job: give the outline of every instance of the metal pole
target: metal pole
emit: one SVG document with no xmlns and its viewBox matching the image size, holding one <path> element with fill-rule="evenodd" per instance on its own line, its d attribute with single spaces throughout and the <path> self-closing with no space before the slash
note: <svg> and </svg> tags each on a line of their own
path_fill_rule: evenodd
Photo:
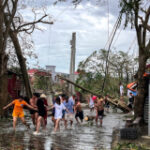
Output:
<svg viewBox="0 0 150 150">
<path fill-rule="evenodd" d="M 150 136 L 150 79 L 149 79 L 148 92 L 148 136 Z"/>
</svg>

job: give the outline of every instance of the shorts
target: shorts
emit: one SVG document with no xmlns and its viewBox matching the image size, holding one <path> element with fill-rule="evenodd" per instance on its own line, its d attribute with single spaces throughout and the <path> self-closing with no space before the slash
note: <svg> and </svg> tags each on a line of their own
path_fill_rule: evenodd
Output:
<svg viewBox="0 0 150 150">
<path fill-rule="evenodd" d="M 65 115 L 65 119 L 68 121 L 73 121 L 73 114 L 68 113 L 66 114 Z"/>
<path fill-rule="evenodd" d="M 75 118 L 79 117 L 82 121 L 84 117 L 83 112 L 82 110 L 81 112 L 77 112 L 75 116 Z"/>
<path fill-rule="evenodd" d="M 30 110 L 30 114 L 34 114 L 38 111 L 33 110 Z"/>
<path fill-rule="evenodd" d="M 24 117 L 24 112 L 23 111 L 21 112 L 16 112 L 14 111 L 12 115 L 13 117 L 17 117 L 21 118 Z"/>
<path fill-rule="evenodd" d="M 55 112 L 55 108 L 53 108 L 52 111 L 52 115 L 54 118 Z"/>
<path fill-rule="evenodd" d="M 100 110 L 99 112 L 98 110 L 98 117 L 99 119 L 103 119 L 104 114 L 104 110 Z"/>
<path fill-rule="evenodd" d="M 64 120 L 65 116 L 65 110 L 63 110 L 62 113 L 62 117 Z"/>
<path fill-rule="evenodd" d="M 58 119 L 62 119 L 62 116 L 58 116 L 53 118 L 57 120 Z"/>
<path fill-rule="evenodd" d="M 108 104 L 106 104 L 105 107 L 108 108 L 111 106 Z"/>
<path fill-rule="evenodd" d="M 90 107 L 88 108 L 94 108 L 94 104 L 92 104 L 88 106 Z"/>
<path fill-rule="evenodd" d="M 43 117 L 46 116 L 46 111 L 38 111 L 38 115 Z"/>
</svg>

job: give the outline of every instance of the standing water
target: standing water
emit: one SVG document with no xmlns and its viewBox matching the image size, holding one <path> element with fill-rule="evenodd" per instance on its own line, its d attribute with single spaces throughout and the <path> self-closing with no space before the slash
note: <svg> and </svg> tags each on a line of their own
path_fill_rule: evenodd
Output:
<svg viewBox="0 0 150 150">
<path fill-rule="evenodd" d="M 30 130 L 27 130 L 25 126 L 20 123 L 17 125 L 17 129 L 15 134 L 14 134 L 12 126 L 10 122 L 0 122 L 0 150 L 104 150 L 111 150 L 112 134 L 114 129 L 116 128 L 120 128 L 123 124 L 123 123 L 122 119 L 123 115 L 119 113 L 105 113 L 106 115 L 103 120 L 103 127 L 97 126 L 95 125 L 95 121 L 93 121 L 93 125 L 92 125 L 87 122 L 86 122 L 81 123 L 83 124 L 77 125 L 75 121 L 72 129 L 71 130 L 68 126 L 68 129 L 64 129 L 64 124 L 62 121 L 60 131 L 55 134 L 52 134 L 53 126 L 53 124 L 50 117 L 48 119 L 48 123 L 46 132 L 42 132 L 41 135 L 37 136 L 33 135 L 33 130 L 34 130 L 32 125 Z M 84 115 L 89 114 L 89 110 L 84 110 Z M 26 118 L 26 120 L 29 120 L 29 123 L 32 124 L 30 118 Z"/>
</svg>

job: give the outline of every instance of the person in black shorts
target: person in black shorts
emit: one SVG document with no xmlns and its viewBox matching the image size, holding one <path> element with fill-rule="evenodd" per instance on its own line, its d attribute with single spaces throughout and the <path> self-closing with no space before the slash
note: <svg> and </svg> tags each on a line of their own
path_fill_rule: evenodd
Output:
<svg viewBox="0 0 150 150">
<path fill-rule="evenodd" d="M 130 95 L 128 107 L 132 110 L 133 109 L 134 99 L 134 94 L 133 96 L 132 92 L 129 93 Z"/>
<path fill-rule="evenodd" d="M 39 130 L 42 123 L 43 125 L 43 127 L 46 128 L 45 122 L 44 119 L 45 114 L 46 116 L 46 111 L 43 98 L 39 98 L 37 101 L 38 113 L 37 125 L 36 130 L 34 133 L 36 135 L 40 134 L 39 133 Z"/>
<path fill-rule="evenodd" d="M 75 118 L 77 122 L 78 123 L 79 123 L 78 116 L 80 119 L 82 123 L 83 121 L 84 116 L 83 111 L 80 103 L 76 98 L 75 103 L 75 109 L 76 115 L 75 113 Z"/>
<path fill-rule="evenodd" d="M 104 101 L 102 97 L 101 100 L 100 98 L 95 106 L 96 112 L 96 125 L 98 122 L 98 118 L 100 121 L 100 126 L 102 126 L 104 113 Z"/>
<path fill-rule="evenodd" d="M 104 108 L 103 110 L 99 110 L 98 113 L 98 117 L 99 119 L 103 119 L 104 113 Z"/>
<path fill-rule="evenodd" d="M 40 94 L 38 93 L 33 93 L 33 95 L 29 102 L 30 102 L 30 105 L 35 108 L 37 108 L 37 101 L 40 96 Z M 30 114 L 31 114 L 32 121 L 35 126 L 36 127 L 38 115 L 38 112 L 34 110 L 30 110 Z"/>
</svg>

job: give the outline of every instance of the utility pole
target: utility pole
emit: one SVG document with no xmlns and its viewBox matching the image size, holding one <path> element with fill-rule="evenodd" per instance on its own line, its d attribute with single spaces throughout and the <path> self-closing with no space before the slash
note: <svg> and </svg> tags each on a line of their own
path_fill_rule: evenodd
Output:
<svg viewBox="0 0 150 150">
<path fill-rule="evenodd" d="M 71 53 L 70 68 L 70 80 L 74 82 L 75 82 L 75 75 L 74 77 L 75 69 L 75 61 L 76 47 L 76 34 L 74 31 L 72 34 L 72 40 L 70 41 L 71 47 Z M 74 85 L 69 84 L 71 85 L 69 85 L 69 90 L 71 94 L 75 94 L 75 89 Z"/>
</svg>

